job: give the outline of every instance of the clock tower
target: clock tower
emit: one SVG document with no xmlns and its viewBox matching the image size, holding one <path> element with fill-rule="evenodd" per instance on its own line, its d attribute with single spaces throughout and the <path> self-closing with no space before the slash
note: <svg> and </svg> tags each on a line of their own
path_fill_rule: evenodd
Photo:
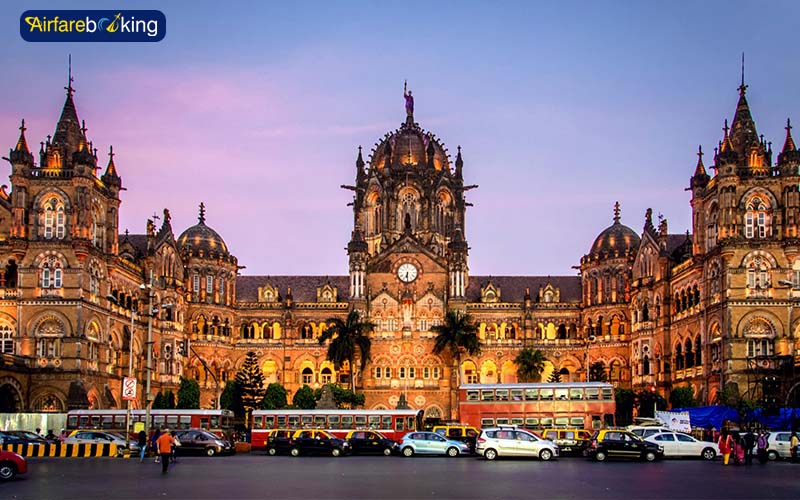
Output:
<svg viewBox="0 0 800 500">
<path fill-rule="evenodd" d="M 463 163 L 460 146 L 454 164 L 440 139 L 420 127 L 407 107 L 407 118 L 399 128 L 381 137 L 365 163 L 360 147 L 356 163 L 356 185 L 343 187 L 353 190 L 354 228 L 348 247 L 350 278 L 350 299 L 354 308 L 363 311 L 375 325 L 370 369 L 358 379 L 363 381 L 369 407 L 380 403 L 393 408 L 402 392 L 413 407 L 435 404 L 441 408 L 443 417 L 450 415 L 450 391 L 456 389 L 449 381 L 453 361 L 432 354 L 434 335 L 430 328 L 440 323 L 448 309 L 464 309 L 468 279 L 468 248 L 465 238 L 465 191 L 477 186 L 463 186 Z"/>
</svg>

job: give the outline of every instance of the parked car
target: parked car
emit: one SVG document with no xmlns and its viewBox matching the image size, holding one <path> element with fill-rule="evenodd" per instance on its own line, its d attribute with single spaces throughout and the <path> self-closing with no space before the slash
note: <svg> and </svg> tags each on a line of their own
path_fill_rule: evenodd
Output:
<svg viewBox="0 0 800 500">
<path fill-rule="evenodd" d="M 184 430 L 176 431 L 176 435 L 181 443 L 176 452 L 182 455 L 193 454 L 204 454 L 210 457 L 219 454 L 235 454 L 235 446 L 231 442 L 205 430 L 197 429 Z"/>
<path fill-rule="evenodd" d="M 463 442 L 469 445 L 470 452 L 474 453 L 475 451 L 477 438 L 480 433 L 480 431 L 474 427 L 463 424 L 446 424 L 432 427 L 432 431 L 450 440 Z"/>
<path fill-rule="evenodd" d="M 269 431 L 266 441 L 267 445 L 267 454 L 273 456 L 277 454 L 289 454 L 291 449 L 291 443 L 292 437 L 296 430 L 292 429 L 274 429 Z"/>
<path fill-rule="evenodd" d="M 470 453 L 470 448 L 468 444 L 460 441 L 449 440 L 434 432 L 412 432 L 405 435 L 399 444 L 399 448 L 402 455 L 406 457 L 411 457 L 416 454 L 435 454 L 446 455 L 450 457 L 456 457 L 461 454 L 466 454 Z"/>
<path fill-rule="evenodd" d="M 41 441 L 34 442 L 27 438 L 22 437 L 16 434 L 11 431 L 4 431 L 0 433 L 0 444 L 19 444 L 23 445 L 30 444 L 40 444 Z"/>
<path fill-rule="evenodd" d="M 3 431 L 3 433 L 17 437 L 22 440 L 30 444 L 47 444 L 54 441 L 49 441 L 34 432 L 21 430 L 9 430 L 7 431 Z"/>
<path fill-rule="evenodd" d="M 668 432 L 662 432 L 649 436 L 644 440 L 663 447 L 665 457 L 691 457 L 695 458 L 700 457 L 707 460 L 713 460 L 719 453 L 718 445 L 712 442 L 699 440 L 685 433 L 675 432 L 670 431 Z"/>
<path fill-rule="evenodd" d="M 0 480 L 11 480 L 18 474 L 23 474 L 27 473 L 27 462 L 25 458 L 19 454 L 8 451 L 0 451 Z"/>
<path fill-rule="evenodd" d="M 350 443 L 351 453 L 356 454 L 382 454 L 386 456 L 390 455 L 398 450 L 398 442 L 387 438 L 378 432 L 369 430 L 364 431 L 363 430 L 349 432 L 344 439 Z"/>
<path fill-rule="evenodd" d="M 768 448 L 767 455 L 769 460 L 776 460 L 780 458 L 786 459 L 791 457 L 791 448 L 790 444 L 792 432 L 790 431 L 779 431 L 775 432 L 770 432 L 767 438 Z"/>
<path fill-rule="evenodd" d="M 672 430 L 666 427 L 653 425 L 643 425 L 639 426 L 628 426 L 626 430 L 644 439 L 656 434 L 663 432 L 671 432 Z"/>
<path fill-rule="evenodd" d="M 651 462 L 663 456 L 664 451 L 662 446 L 645 441 L 631 432 L 622 430 L 599 430 L 593 436 L 589 447 L 586 451 L 586 456 L 594 459 L 598 461 L 604 461 L 608 458 L 624 458 L 645 460 Z"/>
<path fill-rule="evenodd" d="M 583 429 L 547 429 L 541 434 L 544 439 L 551 441 L 559 447 L 561 455 L 565 455 L 569 454 L 582 456 L 585 450 L 590 444 L 592 433 Z"/>
<path fill-rule="evenodd" d="M 91 430 L 83 431 L 79 430 L 74 432 L 64 440 L 64 444 L 113 444 L 117 445 L 117 454 L 122 455 L 126 448 L 126 441 L 124 436 L 110 432 Z M 137 441 L 130 440 L 130 451 L 138 454 L 139 448 Z"/>
<path fill-rule="evenodd" d="M 476 452 L 488 460 L 493 460 L 500 456 L 520 456 L 535 457 L 547 462 L 552 458 L 559 456 L 560 452 L 559 447 L 551 441 L 540 438 L 531 432 L 513 427 L 484 428 L 477 440 Z"/>
<path fill-rule="evenodd" d="M 349 453 L 350 449 L 349 441 L 337 438 L 326 431 L 322 430 L 297 430 L 291 438 L 290 449 L 291 456 L 326 454 L 336 457 Z"/>
</svg>

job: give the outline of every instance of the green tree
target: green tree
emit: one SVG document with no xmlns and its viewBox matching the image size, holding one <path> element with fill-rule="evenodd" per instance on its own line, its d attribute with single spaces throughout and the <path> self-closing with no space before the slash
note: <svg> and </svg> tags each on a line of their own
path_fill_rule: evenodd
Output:
<svg viewBox="0 0 800 500">
<path fill-rule="evenodd" d="M 655 416 L 654 410 L 667 410 L 667 400 L 660 395 L 652 391 L 640 391 L 636 396 L 639 417 L 654 418 Z"/>
<path fill-rule="evenodd" d="M 633 420 L 633 410 L 635 406 L 636 398 L 634 392 L 629 389 L 619 389 L 615 389 L 614 395 L 616 406 L 615 418 L 617 426 L 623 426 L 630 425 Z"/>
<path fill-rule="evenodd" d="M 328 328 L 320 335 L 319 343 L 323 344 L 330 340 L 327 353 L 327 359 L 333 363 L 336 370 L 340 370 L 346 361 L 350 369 L 351 390 L 355 393 L 356 384 L 354 364 L 357 353 L 360 358 L 360 370 L 364 370 L 370 358 L 371 342 L 369 335 L 376 325 L 368 321 L 363 321 L 359 312 L 353 309 L 343 322 L 340 318 L 331 318 L 327 320 Z"/>
<path fill-rule="evenodd" d="M 242 406 L 245 412 L 245 418 L 254 409 L 258 408 L 262 402 L 265 393 L 264 382 L 264 376 L 262 371 L 258 364 L 257 356 L 254 351 L 249 351 L 246 356 L 244 363 L 235 378 L 235 382 L 240 390 Z"/>
<path fill-rule="evenodd" d="M 606 382 L 607 380 L 607 374 L 604 363 L 600 361 L 591 364 L 589 368 L 589 381 Z"/>
<path fill-rule="evenodd" d="M 451 310 L 446 313 L 443 324 L 431 326 L 431 331 L 437 335 L 433 349 L 434 354 L 448 353 L 453 359 L 456 378 L 455 388 L 459 388 L 460 383 L 459 376 L 462 354 L 477 355 L 481 353 L 481 344 L 477 334 L 478 328 L 470 314 L 455 310 Z"/>
<path fill-rule="evenodd" d="M 546 359 L 540 350 L 526 347 L 519 352 L 514 361 L 517 366 L 516 374 L 519 382 L 540 382 L 542 374 L 545 368 L 545 363 Z"/>
<path fill-rule="evenodd" d="M 153 409 L 163 409 L 164 407 L 164 398 L 161 392 L 159 391 L 154 398 L 151 407 Z"/>
<path fill-rule="evenodd" d="M 293 406 L 300 409 L 314 409 L 316 405 L 316 400 L 314 390 L 307 385 L 305 385 L 296 392 L 293 397 Z"/>
<path fill-rule="evenodd" d="M 182 377 L 180 379 L 180 384 L 177 395 L 177 408 L 182 409 L 200 409 L 200 391 L 198 382 L 196 380 Z"/>
<path fill-rule="evenodd" d="M 560 383 L 562 382 L 561 378 L 561 374 L 559 370 L 554 369 L 551 373 L 548 379 L 548 383 Z"/>
<path fill-rule="evenodd" d="M 267 388 L 261 406 L 262 409 L 281 409 L 287 407 L 287 391 L 280 383 L 271 383 Z"/>
<path fill-rule="evenodd" d="M 690 387 L 678 387 L 673 389 L 669 396 L 669 400 L 672 408 L 688 408 L 697 406 L 693 391 Z"/>
<path fill-rule="evenodd" d="M 235 414 L 240 415 L 243 413 L 243 409 L 241 401 L 241 393 L 235 381 L 229 381 L 226 381 L 224 389 L 220 396 L 220 408 L 233 411 Z"/>
<path fill-rule="evenodd" d="M 162 402 L 163 402 L 163 409 L 175 409 L 175 397 L 174 393 L 170 390 L 166 390 L 164 394 Z"/>
</svg>

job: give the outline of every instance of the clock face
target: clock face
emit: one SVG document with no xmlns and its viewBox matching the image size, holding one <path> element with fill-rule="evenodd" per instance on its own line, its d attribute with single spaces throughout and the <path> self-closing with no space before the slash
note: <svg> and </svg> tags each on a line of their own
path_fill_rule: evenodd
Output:
<svg viewBox="0 0 800 500">
<path fill-rule="evenodd" d="M 417 278 L 418 273 L 417 269 L 413 264 L 409 263 L 403 263 L 398 269 L 397 274 L 399 279 L 405 283 L 409 283 L 413 281 Z"/>
</svg>

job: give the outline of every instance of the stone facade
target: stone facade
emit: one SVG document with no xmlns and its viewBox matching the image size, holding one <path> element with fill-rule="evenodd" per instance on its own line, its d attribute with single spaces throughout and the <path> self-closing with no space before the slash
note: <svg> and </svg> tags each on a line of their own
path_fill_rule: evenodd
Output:
<svg viewBox="0 0 800 500">
<path fill-rule="evenodd" d="M 0 189 L 0 411 L 62 411 L 74 407 L 123 407 L 119 391 L 132 353 L 132 371 L 144 386 L 148 329 L 152 337 L 152 392 L 176 388 L 181 375 L 199 380 L 204 406 L 212 406 L 226 380 L 232 380 L 249 350 L 255 351 L 268 382 L 281 382 L 292 394 L 304 384 L 316 387 L 329 381 L 349 382 L 350 366 L 336 371 L 317 339 L 329 320 L 359 309 L 374 323 L 371 359 L 363 373 L 354 374 L 370 408 L 393 408 L 404 393 L 409 404 L 433 418 L 455 419 L 455 382 L 516 382 L 515 356 L 526 345 L 542 350 L 548 360 L 543 379 L 558 370 L 564 381 L 586 380 L 589 364 L 602 361 L 609 379 L 618 386 L 640 389 L 655 385 L 665 396 L 674 386 L 689 385 L 701 401 L 710 401 L 723 384 L 736 383 L 741 392 L 753 391 L 753 381 L 795 354 L 796 328 L 790 328 L 795 297 L 800 296 L 800 262 L 798 252 L 798 155 L 787 126 L 786 146 L 773 167 L 769 145 L 758 137 L 742 90 L 731 133 L 726 129 L 710 178 L 700 160 L 692 180 L 693 233 L 669 235 L 665 219 L 655 229 L 649 209 L 641 235 L 621 224 L 619 205 L 615 206 L 613 224 L 601 233 L 581 260 L 577 276 L 470 276 L 465 226 L 468 186 L 460 146 L 453 163 L 440 139 L 418 126 L 411 112 L 401 127 L 382 136 L 366 162 L 359 147 L 353 190 L 353 229 L 347 251 L 349 274 L 338 276 L 237 276 L 238 262 L 218 233 L 208 226 L 202 203 L 197 224 L 174 237 L 168 209 L 147 221 L 145 234 L 118 234 L 118 212 L 122 185 L 111 150 L 105 171 L 99 177 L 97 153 L 77 117 L 71 86 L 54 135 L 41 144 L 38 165 L 29 150 L 23 122 L 17 144 L 9 153 L 11 193 Z M 453 360 L 432 354 L 434 336 L 431 330 L 451 308 L 469 312 L 479 325 L 482 355 L 463 358 L 457 378 Z M 190 356 L 180 348 L 187 338 L 191 343 Z"/>
</svg>

